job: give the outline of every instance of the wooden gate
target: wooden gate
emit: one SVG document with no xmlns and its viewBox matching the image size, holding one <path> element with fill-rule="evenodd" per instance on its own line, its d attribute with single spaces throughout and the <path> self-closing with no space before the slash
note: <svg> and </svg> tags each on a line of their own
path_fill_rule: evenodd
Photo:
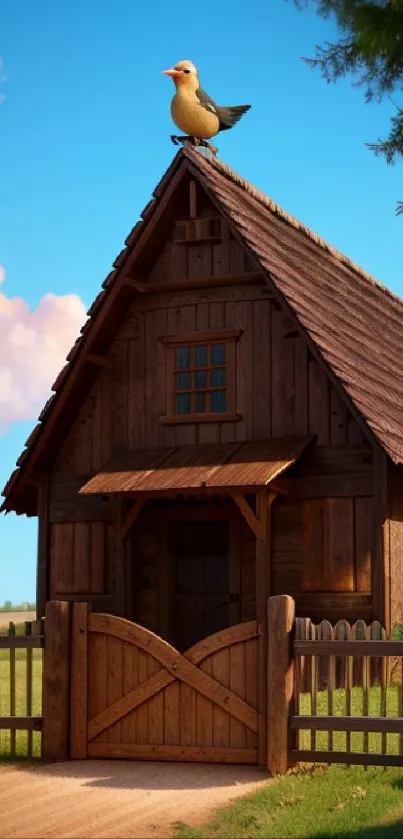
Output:
<svg viewBox="0 0 403 839">
<path fill-rule="evenodd" d="M 124 619 L 104 614 L 87 614 L 86 604 L 74 604 L 72 644 L 72 684 L 71 757 L 130 758 L 152 760 L 178 760 L 253 764 L 257 762 L 258 702 L 258 635 L 255 621 L 240 624 L 219 632 L 201 641 L 182 655 L 164 640 L 143 627 Z"/>
</svg>

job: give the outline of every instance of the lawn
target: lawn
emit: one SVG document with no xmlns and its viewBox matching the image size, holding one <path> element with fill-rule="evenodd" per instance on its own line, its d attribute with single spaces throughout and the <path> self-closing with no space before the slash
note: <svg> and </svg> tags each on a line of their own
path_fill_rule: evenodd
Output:
<svg viewBox="0 0 403 839">
<path fill-rule="evenodd" d="M 284 776 L 270 781 L 256 793 L 246 798 L 238 800 L 217 812 L 207 824 L 197 828 L 178 823 L 176 830 L 177 839 L 242 839 L 261 837 L 269 839 L 343 839 L 401 839 L 403 832 L 403 769 L 392 769 L 353 767 L 348 768 L 332 766 L 328 769 L 318 768 Z"/>
<path fill-rule="evenodd" d="M 23 649 L 16 649 L 15 654 L 15 715 L 27 715 L 27 652 Z M 25 758 L 28 752 L 29 732 L 19 731 L 12 733 L 6 729 L 0 729 L 0 759 L 6 759 L 12 756 L 18 758 Z M 6 649 L 0 649 L 0 717 L 9 715 L 11 709 L 10 698 L 10 651 Z M 32 716 L 41 716 L 42 710 L 42 649 L 33 649 L 32 654 Z M 40 757 L 41 745 L 41 732 L 32 732 L 32 757 Z M 22 627 L 17 627 L 17 634 L 23 634 Z"/>
</svg>

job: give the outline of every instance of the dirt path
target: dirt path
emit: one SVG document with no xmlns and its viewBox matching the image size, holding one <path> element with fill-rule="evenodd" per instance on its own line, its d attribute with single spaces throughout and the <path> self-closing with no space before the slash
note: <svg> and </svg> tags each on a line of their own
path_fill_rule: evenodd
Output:
<svg viewBox="0 0 403 839">
<path fill-rule="evenodd" d="M 71 839 L 75 837 L 103 839 L 121 839 L 172 836 L 173 824 L 179 820 L 196 824 L 206 820 L 214 808 L 238 796 L 254 791 L 266 781 L 266 776 L 254 767 L 222 766 L 93 760 L 43 766 L 12 765 L 0 765 L 0 838 L 5 839 L 46 839 Z"/>
</svg>

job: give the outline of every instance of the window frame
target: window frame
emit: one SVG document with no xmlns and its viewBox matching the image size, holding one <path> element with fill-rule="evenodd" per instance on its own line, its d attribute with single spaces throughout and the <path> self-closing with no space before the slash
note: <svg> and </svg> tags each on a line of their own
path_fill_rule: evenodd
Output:
<svg viewBox="0 0 403 839">
<path fill-rule="evenodd" d="M 227 329 L 214 331 L 189 333 L 191 334 L 164 337 L 159 340 L 165 345 L 166 359 L 166 396 L 167 414 L 159 419 L 164 424 L 175 424 L 201 422 L 212 422 L 235 421 L 241 418 L 235 411 L 236 393 L 235 389 L 236 367 L 236 344 L 243 330 Z M 226 410 L 222 412 L 207 412 L 203 413 L 193 412 L 186 414 L 175 414 L 175 397 L 177 393 L 174 380 L 175 372 L 175 354 L 177 349 L 181 348 L 215 344 L 224 343 L 226 347 L 225 367 L 226 373 L 226 386 L 218 389 L 225 389 L 226 395 Z M 217 365 L 218 370 L 221 365 Z M 194 372 L 193 367 L 190 372 Z"/>
</svg>

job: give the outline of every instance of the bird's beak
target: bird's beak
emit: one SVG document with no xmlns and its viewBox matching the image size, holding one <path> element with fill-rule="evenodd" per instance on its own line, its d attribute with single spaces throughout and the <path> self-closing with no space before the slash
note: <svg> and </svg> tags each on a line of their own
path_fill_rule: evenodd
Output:
<svg viewBox="0 0 403 839">
<path fill-rule="evenodd" d="M 162 73 L 173 78 L 175 78 L 181 75 L 181 72 L 178 70 L 174 70 L 176 69 L 172 68 L 167 70 L 162 71 Z"/>
</svg>

